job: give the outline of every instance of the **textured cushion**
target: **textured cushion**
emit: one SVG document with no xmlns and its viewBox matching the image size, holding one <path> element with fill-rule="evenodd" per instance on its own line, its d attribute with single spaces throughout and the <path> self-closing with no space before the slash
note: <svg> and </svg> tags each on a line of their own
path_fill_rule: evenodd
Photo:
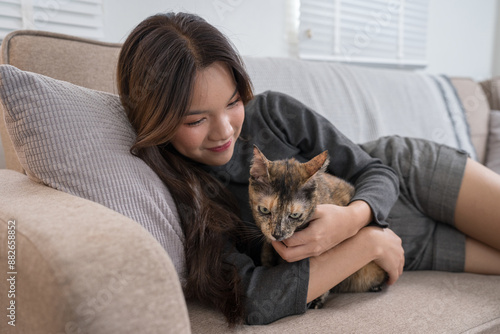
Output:
<svg viewBox="0 0 500 334">
<path fill-rule="evenodd" d="M 6 35 L 0 46 L 0 63 L 12 65 L 22 70 L 38 73 L 53 78 L 70 82 L 77 85 L 106 92 L 116 93 L 117 88 L 116 81 L 116 64 L 121 47 L 120 43 L 109 43 L 62 34 L 50 32 L 33 30 L 16 30 Z M 0 167 L 11 169 L 25 173 L 19 162 L 12 143 L 7 134 L 3 120 L 3 111 L 0 106 L 0 133 L 5 159 L 5 165 L 2 165 L 2 147 L 0 147 Z"/>
<path fill-rule="evenodd" d="M 466 112 L 466 116 L 470 127 L 470 131 L 471 139 L 475 146 L 479 161 L 483 163 L 485 162 L 486 150 L 488 135 L 488 123 L 490 111 L 487 95 L 485 95 L 484 85 L 480 84 L 472 79 L 464 77 L 456 77 L 451 79 L 454 86 Z"/>
<path fill-rule="evenodd" d="M 118 96 L 85 88 L 30 72 L 25 72 L 9 65 L 0 65 L 0 96 L 5 112 L 6 125 L 21 164 L 30 178 L 59 190 L 97 202 L 125 215 L 140 223 L 156 238 L 169 254 L 181 279 L 184 271 L 183 235 L 177 216 L 175 206 L 168 190 L 153 171 L 140 159 L 130 154 L 129 150 L 134 141 L 135 135 L 122 107 Z"/>
<path fill-rule="evenodd" d="M 444 78 L 416 72 L 372 68 L 334 63 L 288 59 L 253 57 L 246 56 L 244 60 L 257 93 L 267 90 L 275 90 L 291 95 L 324 116 L 349 138 L 358 144 L 388 135 L 397 135 L 430 139 L 447 145 L 465 150 L 475 159 L 476 154 L 471 141 L 463 110 L 451 84 Z"/>
<path fill-rule="evenodd" d="M 490 116 L 490 129 L 488 138 L 488 142 L 486 160 L 486 166 L 500 174 L 500 111 L 496 110 L 492 110 Z"/>
<path fill-rule="evenodd" d="M 3 145 L 1 137 L 0 138 L 0 169 L 5 169 L 6 167 L 5 155 L 3 151 Z M 2 113 L 0 110 L 0 115 L 1 117 Z M 1 109 L 1 105 L 0 107 Z"/>
<path fill-rule="evenodd" d="M 500 76 L 498 76 L 491 78 L 491 79 L 480 82 L 480 86 L 481 85 L 485 95 L 489 104 L 489 107 L 493 110 L 500 110 Z"/>
</svg>

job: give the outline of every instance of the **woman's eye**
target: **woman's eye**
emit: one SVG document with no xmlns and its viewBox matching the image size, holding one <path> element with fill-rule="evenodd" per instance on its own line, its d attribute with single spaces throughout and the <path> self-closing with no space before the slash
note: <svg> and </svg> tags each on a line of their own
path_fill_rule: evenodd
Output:
<svg viewBox="0 0 500 334">
<path fill-rule="evenodd" d="M 202 123 L 204 119 L 201 119 L 193 122 L 185 123 L 189 126 L 194 126 L 198 125 Z"/>
<path fill-rule="evenodd" d="M 240 100 L 240 98 L 238 98 L 232 102 L 228 105 L 228 108 L 231 108 L 237 105 Z"/>
<path fill-rule="evenodd" d="M 288 216 L 293 219 L 297 219 L 301 218 L 302 214 L 300 213 L 293 213 Z"/>
<path fill-rule="evenodd" d="M 258 206 L 259 213 L 260 211 L 261 213 L 266 215 L 270 214 L 270 210 L 267 208 L 262 206 Z"/>
</svg>

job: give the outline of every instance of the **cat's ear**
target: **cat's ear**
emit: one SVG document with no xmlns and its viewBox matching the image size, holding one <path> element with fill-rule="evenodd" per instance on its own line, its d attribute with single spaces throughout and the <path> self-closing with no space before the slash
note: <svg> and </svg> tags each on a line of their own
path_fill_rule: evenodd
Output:
<svg viewBox="0 0 500 334">
<path fill-rule="evenodd" d="M 327 167 L 329 163 L 328 151 L 324 151 L 307 162 L 303 164 L 306 171 L 309 176 L 309 178 L 319 172 L 325 172 Z"/>
<path fill-rule="evenodd" d="M 264 155 L 258 148 L 255 144 L 254 146 L 253 153 L 254 155 L 252 163 L 250 169 L 250 176 L 257 180 L 258 179 L 264 177 L 268 178 L 269 176 L 268 167 L 269 169 L 269 161 Z"/>
</svg>

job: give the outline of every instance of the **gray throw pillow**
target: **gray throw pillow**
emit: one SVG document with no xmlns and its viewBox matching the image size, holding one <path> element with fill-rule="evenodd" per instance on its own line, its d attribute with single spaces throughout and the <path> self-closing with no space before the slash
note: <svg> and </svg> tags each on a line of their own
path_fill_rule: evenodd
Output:
<svg viewBox="0 0 500 334">
<path fill-rule="evenodd" d="M 486 166 L 500 174 L 500 111 L 496 110 L 492 110 L 490 114 L 489 132 L 488 139 L 486 161 Z"/>
<path fill-rule="evenodd" d="M 118 96 L 85 88 L 37 74 L 23 71 L 9 65 L 0 65 L 0 97 L 4 107 L 6 125 L 22 166 L 30 178 L 54 188 L 101 204 L 137 221 L 157 239 L 170 256 L 182 280 L 185 267 L 183 244 L 184 238 L 179 222 L 175 205 L 168 190 L 154 172 L 140 159 L 132 155 L 129 150 L 135 139 L 135 133 L 127 118 Z"/>
</svg>

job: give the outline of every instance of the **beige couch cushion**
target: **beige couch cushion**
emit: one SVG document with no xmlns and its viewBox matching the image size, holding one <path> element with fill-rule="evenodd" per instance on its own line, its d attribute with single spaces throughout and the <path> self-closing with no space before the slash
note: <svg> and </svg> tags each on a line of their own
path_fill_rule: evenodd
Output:
<svg viewBox="0 0 500 334">
<path fill-rule="evenodd" d="M 465 109 L 467 118 L 470 128 L 470 135 L 478 157 L 478 161 L 484 163 L 486 154 L 486 149 L 488 137 L 489 108 L 488 100 L 481 86 L 473 80 L 469 78 L 463 78 L 458 77 L 450 79 L 455 87 Z"/>
<path fill-rule="evenodd" d="M 358 293 L 331 295 L 322 310 L 308 310 L 305 314 L 284 318 L 266 326 L 245 326 L 238 329 L 235 333 L 256 333 L 261 334 L 284 333 L 395 333 L 500 333 L 500 276 L 489 276 L 440 272 L 419 271 L 415 272 L 404 272 L 396 284 L 378 293 Z M 214 334 L 225 333 L 227 325 L 220 314 L 196 303 L 187 304 L 193 333 Z"/>
</svg>

